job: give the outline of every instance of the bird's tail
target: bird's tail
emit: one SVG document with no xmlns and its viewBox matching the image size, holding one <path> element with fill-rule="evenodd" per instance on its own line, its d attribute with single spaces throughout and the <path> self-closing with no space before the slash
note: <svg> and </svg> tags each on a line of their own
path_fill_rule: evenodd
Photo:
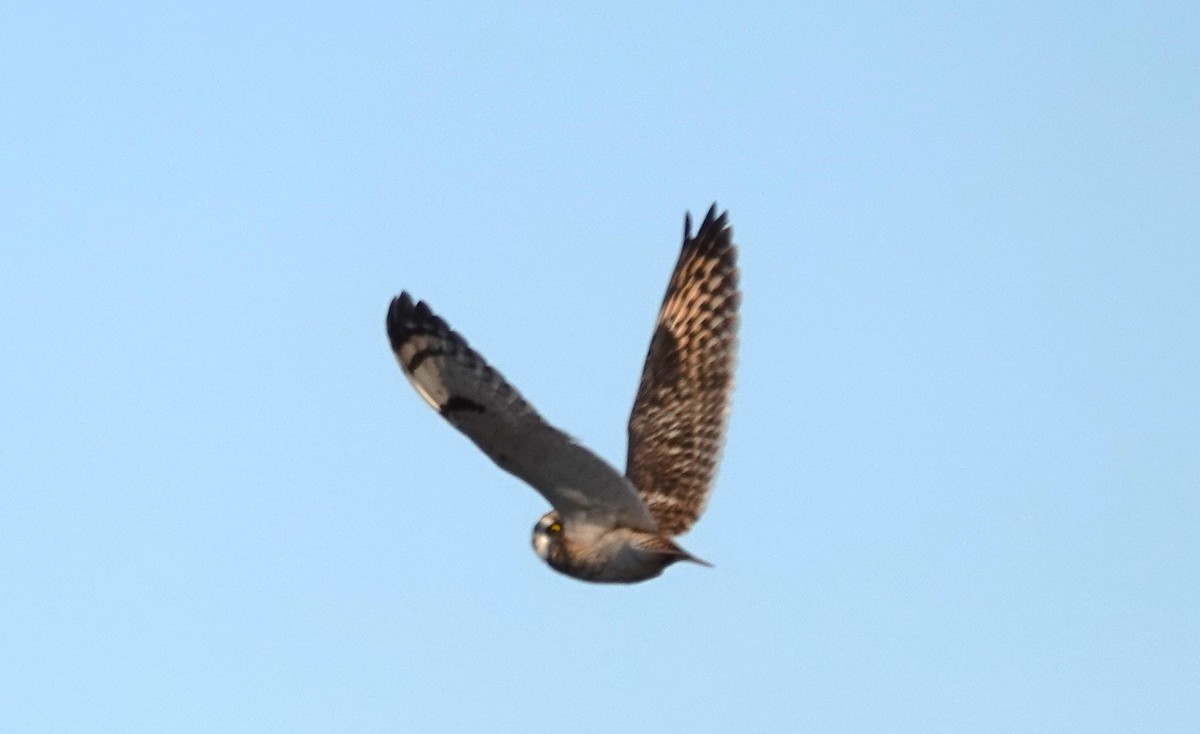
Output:
<svg viewBox="0 0 1200 734">
<path fill-rule="evenodd" d="M 705 567 L 712 568 L 714 565 L 693 555 L 676 544 L 672 542 L 673 555 L 679 556 L 679 560 L 691 562 Z"/>
</svg>

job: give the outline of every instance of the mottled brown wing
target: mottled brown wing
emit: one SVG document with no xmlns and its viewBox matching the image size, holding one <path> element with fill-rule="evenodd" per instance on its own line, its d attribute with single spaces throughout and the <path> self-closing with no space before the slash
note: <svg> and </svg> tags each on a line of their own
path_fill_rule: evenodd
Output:
<svg viewBox="0 0 1200 734">
<path fill-rule="evenodd" d="M 683 246 L 662 305 L 628 426 L 629 441 L 626 473 L 643 498 L 663 531 L 675 535 L 686 532 L 702 514 L 714 481 L 723 444 L 735 368 L 740 297 L 736 253 L 726 212 L 717 217 L 714 203 L 693 239 L 690 216 L 686 217 Z"/>
<path fill-rule="evenodd" d="M 402 370 L 420 396 L 446 420 L 476 444 L 497 465 L 531 485 L 558 510 L 571 532 L 585 525 L 592 528 L 619 525 L 654 531 L 656 523 L 631 483 L 613 467 L 547 421 L 456 332 L 422 302 L 414 302 L 407 292 L 392 300 L 386 321 L 390 344 Z"/>
</svg>

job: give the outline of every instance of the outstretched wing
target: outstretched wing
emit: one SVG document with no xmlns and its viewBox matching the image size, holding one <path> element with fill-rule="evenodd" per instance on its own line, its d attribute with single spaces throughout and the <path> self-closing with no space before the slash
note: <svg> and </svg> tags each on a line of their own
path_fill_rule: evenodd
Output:
<svg viewBox="0 0 1200 734">
<path fill-rule="evenodd" d="M 726 212 L 717 217 L 714 203 L 693 239 L 690 214 L 686 219 L 683 246 L 663 302 L 628 426 L 629 441 L 626 473 L 650 509 L 662 531 L 675 535 L 686 532 L 703 512 L 715 477 L 723 442 L 733 384 L 740 296 L 735 251 Z"/>
<path fill-rule="evenodd" d="M 489 456 L 497 465 L 534 487 L 556 508 L 568 526 L 579 521 L 606 526 L 617 524 L 653 531 L 656 523 L 630 482 L 602 459 L 544 420 L 509 383 L 423 302 L 415 303 L 406 291 L 391 301 L 386 323 L 391 346 L 404 373 L 421 397 Z"/>
</svg>

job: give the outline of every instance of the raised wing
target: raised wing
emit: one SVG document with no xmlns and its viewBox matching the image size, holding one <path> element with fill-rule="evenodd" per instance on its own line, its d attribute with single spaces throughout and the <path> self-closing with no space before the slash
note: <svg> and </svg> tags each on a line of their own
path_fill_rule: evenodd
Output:
<svg viewBox="0 0 1200 734">
<path fill-rule="evenodd" d="M 509 383 L 423 302 L 415 303 L 406 291 L 391 301 L 386 323 L 391 346 L 404 373 L 421 397 L 489 456 L 497 465 L 534 487 L 555 507 L 568 527 L 579 522 L 605 526 L 618 524 L 653 531 L 657 524 L 629 481 L 604 461 L 563 432 L 546 422 Z"/>
<path fill-rule="evenodd" d="M 660 311 L 628 427 L 629 441 L 626 473 L 643 498 L 662 531 L 675 535 L 686 532 L 703 512 L 714 481 L 723 444 L 735 368 L 740 297 L 736 253 L 726 212 L 717 217 L 714 203 L 693 239 L 690 214 L 685 220 L 684 242 Z"/>
</svg>

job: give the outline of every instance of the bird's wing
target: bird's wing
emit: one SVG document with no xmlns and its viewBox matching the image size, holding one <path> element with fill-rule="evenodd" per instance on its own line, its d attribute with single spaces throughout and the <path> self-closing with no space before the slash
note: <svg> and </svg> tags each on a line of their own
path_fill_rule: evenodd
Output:
<svg viewBox="0 0 1200 734">
<path fill-rule="evenodd" d="M 577 523 L 599 526 L 623 525 L 653 531 L 657 524 L 631 483 L 604 460 L 543 419 L 535 409 L 456 332 L 422 302 L 415 303 L 406 291 L 391 302 L 386 321 L 390 344 L 403 371 L 420 396 L 502 468 L 536 488 L 562 516 L 568 528 Z"/>
<path fill-rule="evenodd" d="M 629 442 L 626 473 L 650 509 L 662 531 L 676 535 L 687 531 L 703 512 L 714 481 L 723 444 L 735 368 L 740 296 L 735 250 L 726 212 L 717 217 L 714 203 L 693 239 L 690 215 L 685 220 L 684 242 L 660 311 L 628 427 Z"/>
</svg>

